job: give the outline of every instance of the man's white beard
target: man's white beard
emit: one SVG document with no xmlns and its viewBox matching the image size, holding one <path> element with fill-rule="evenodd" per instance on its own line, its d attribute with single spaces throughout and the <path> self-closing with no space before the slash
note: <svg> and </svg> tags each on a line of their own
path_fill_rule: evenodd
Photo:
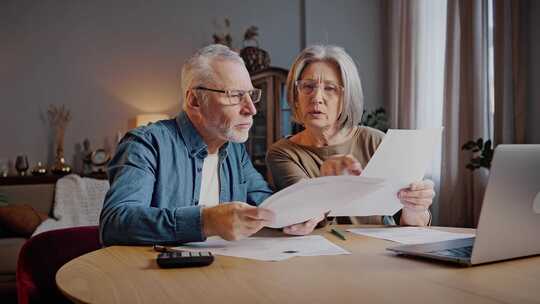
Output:
<svg viewBox="0 0 540 304">
<path fill-rule="evenodd" d="M 227 140 L 236 143 L 242 143 L 246 142 L 249 136 L 249 132 L 244 132 L 236 131 L 232 128 L 228 128 L 226 132 L 225 133 Z"/>
<path fill-rule="evenodd" d="M 236 143 L 243 143 L 247 141 L 249 136 L 249 131 L 244 132 L 235 130 L 234 128 L 227 125 L 222 125 L 218 126 L 209 126 L 212 130 L 214 134 L 218 134 L 227 141 L 233 142 Z"/>
</svg>

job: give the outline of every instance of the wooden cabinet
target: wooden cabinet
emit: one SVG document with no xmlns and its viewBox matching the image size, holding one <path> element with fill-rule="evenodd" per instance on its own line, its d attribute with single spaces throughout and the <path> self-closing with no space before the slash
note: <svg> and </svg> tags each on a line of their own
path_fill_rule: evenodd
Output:
<svg viewBox="0 0 540 304">
<path fill-rule="evenodd" d="M 265 159 L 267 151 L 270 145 L 281 138 L 295 133 L 296 127 L 291 118 L 291 110 L 286 99 L 286 80 L 288 71 L 284 69 L 271 67 L 251 75 L 253 86 L 262 90 L 261 101 L 256 105 L 257 113 L 253 118 L 254 122 L 250 131 L 250 135 L 246 145 L 247 149 L 251 156 L 254 167 L 264 176 L 268 178 Z"/>
</svg>

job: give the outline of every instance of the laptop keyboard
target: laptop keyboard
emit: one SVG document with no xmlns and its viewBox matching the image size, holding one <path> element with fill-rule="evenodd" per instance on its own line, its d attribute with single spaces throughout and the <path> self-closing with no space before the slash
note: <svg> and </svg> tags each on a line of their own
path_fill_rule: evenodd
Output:
<svg viewBox="0 0 540 304">
<path fill-rule="evenodd" d="M 439 255 L 451 257 L 470 258 L 472 253 L 472 250 L 473 246 L 464 246 L 466 247 L 455 248 L 443 250 L 433 251 L 428 253 Z"/>
</svg>

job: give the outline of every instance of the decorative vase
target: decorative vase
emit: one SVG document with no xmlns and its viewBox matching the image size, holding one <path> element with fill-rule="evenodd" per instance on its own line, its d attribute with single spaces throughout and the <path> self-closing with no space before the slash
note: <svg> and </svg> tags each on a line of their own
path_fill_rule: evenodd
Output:
<svg viewBox="0 0 540 304">
<path fill-rule="evenodd" d="M 269 67 L 270 65 L 270 58 L 268 53 L 264 50 L 257 47 L 249 46 L 243 48 L 240 53 L 240 55 L 243 59 L 245 63 L 249 73 L 252 74 L 259 71 Z"/>
<path fill-rule="evenodd" d="M 269 67 L 270 65 L 270 58 L 269 53 L 259 47 L 259 44 L 256 38 L 258 35 L 258 28 L 255 26 L 250 26 L 246 31 L 244 35 L 244 48 L 241 50 L 240 55 L 243 59 L 250 74 L 254 73 Z M 248 43 L 254 43 L 254 46 L 247 46 Z"/>
</svg>

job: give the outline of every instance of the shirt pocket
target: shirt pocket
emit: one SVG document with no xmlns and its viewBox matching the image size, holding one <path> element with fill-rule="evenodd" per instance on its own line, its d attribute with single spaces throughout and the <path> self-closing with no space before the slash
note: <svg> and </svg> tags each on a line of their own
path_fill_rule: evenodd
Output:
<svg viewBox="0 0 540 304">
<path fill-rule="evenodd" d="M 234 185 L 232 191 L 233 189 L 233 201 L 246 202 L 247 198 L 247 196 L 248 182 L 246 181 Z"/>
</svg>

